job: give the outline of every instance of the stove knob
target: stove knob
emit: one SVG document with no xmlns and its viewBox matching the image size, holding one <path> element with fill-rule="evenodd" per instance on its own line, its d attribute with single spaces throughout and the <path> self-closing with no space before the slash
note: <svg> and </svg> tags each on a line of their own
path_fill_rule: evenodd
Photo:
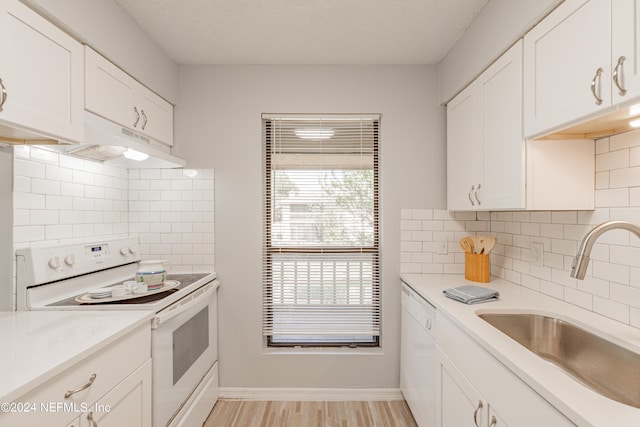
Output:
<svg viewBox="0 0 640 427">
<path fill-rule="evenodd" d="M 130 254 L 135 255 L 136 251 L 135 247 L 129 247 L 128 250 Z"/>
<path fill-rule="evenodd" d="M 62 271 L 62 267 L 60 263 L 60 259 L 57 257 L 53 257 L 48 260 L 48 267 L 52 269 L 59 272 Z"/>
<path fill-rule="evenodd" d="M 127 257 L 129 253 L 128 254 L 127 248 L 123 247 L 119 249 L 121 250 L 119 251 L 121 255 Z"/>
<path fill-rule="evenodd" d="M 70 267 L 74 265 L 75 263 L 75 256 L 73 255 L 67 255 L 64 259 L 64 263 L 68 266 Z"/>
</svg>

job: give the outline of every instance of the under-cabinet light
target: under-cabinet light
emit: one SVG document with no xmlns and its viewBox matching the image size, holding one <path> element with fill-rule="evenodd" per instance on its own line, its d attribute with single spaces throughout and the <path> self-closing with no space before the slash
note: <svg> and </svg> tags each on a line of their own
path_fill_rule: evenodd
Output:
<svg viewBox="0 0 640 427">
<path fill-rule="evenodd" d="M 137 161 L 141 161 L 146 160 L 149 156 L 150 155 L 131 149 L 129 149 L 122 154 L 128 159 Z"/>
</svg>

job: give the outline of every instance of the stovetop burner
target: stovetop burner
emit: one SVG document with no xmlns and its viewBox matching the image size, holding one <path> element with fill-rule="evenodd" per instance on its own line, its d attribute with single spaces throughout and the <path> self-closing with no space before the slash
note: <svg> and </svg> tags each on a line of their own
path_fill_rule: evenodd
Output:
<svg viewBox="0 0 640 427">
<path fill-rule="evenodd" d="M 210 273 L 185 273 L 181 274 L 171 274 L 167 275 L 167 280 L 175 280 L 181 283 L 177 286 L 167 291 L 141 297 L 118 301 L 105 302 L 82 303 L 76 301 L 76 296 L 74 296 L 46 305 L 46 307 L 82 306 L 100 306 L 130 304 L 138 305 L 152 303 L 161 300 L 174 293 L 189 286 L 199 280 L 208 275 Z M 119 281 L 115 283 L 100 287 L 111 287 L 121 285 L 124 281 Z M 133 280 L 132 278 L 127 280 Z"/>
</svg>

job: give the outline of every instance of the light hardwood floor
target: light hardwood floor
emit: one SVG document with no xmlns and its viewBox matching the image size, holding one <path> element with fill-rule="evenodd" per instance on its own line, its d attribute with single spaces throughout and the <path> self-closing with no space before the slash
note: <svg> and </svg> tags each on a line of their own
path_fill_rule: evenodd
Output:
<svg viewBox="0 0 640 427">
<path fill-rule="evenodd" d="M 221 399 L 216 404 L 203 427 L 381 427 L 417 427 L 405 401 L 351 401 L 347 402 L 303 401 L 298 402 L 288 401 L 251 401 L 228 399 Z"/>
</svg>

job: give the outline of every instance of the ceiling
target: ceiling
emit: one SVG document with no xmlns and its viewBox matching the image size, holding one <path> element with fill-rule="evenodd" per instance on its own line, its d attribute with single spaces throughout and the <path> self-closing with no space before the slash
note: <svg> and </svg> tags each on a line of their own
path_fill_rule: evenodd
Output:
<svg viewBox="0 0 640 427">
<path fill-rule="evenodd" d="M 179 64 L 437 64 L 455 43 L 489 0 L 114 0 L 153 38 L 169 57 Z"/>
</svg>

